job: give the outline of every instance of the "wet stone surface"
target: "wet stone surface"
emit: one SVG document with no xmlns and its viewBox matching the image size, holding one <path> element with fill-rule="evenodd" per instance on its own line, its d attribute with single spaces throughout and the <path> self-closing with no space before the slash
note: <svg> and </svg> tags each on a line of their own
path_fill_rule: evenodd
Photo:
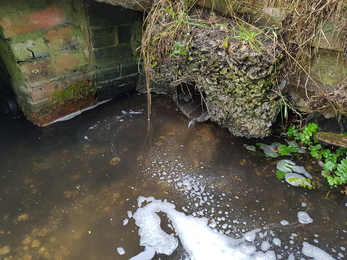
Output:
<svg viewBox="0 0 347 260">
<path fill-rule="evenodd" d="M 152 91 L 160 93 L 176 93 L 182 82 L 193 84 L 202 94 L 201 102 L 204 102 L 210 115 L 211 120 L 228 129 L 233 135 L 242 137 L 253 138 L 265 137 L 271 134 L 271 127 L 279 111 L 279 99 L 274 90 L 278 90 L 276 81 L 278 67 L 284 55 L 275 43 L 270 37 L 262 39 L 255 47 L 236 35 L 240 29 L 228 19 L 211 15 L 206 19 L 210 22 L 204 26 L 191 26 L 181 34 L 186 38 L 175 39 L 176 44 L 185 50 L 185 54 L 176 54 L 167 59 L 152 59 Z M 155 53 L 159 46 L 154 46 L 152 56 L 155 57 Z M 158 30 L 166 30 L 165 26 L 158 25 Z"/>
<path fill-rule="evenodd" d="M 246 248 L 254 250 L 254 254 L 272 257 L 267 259 L 312 259 L 307 252 L 311 249 L 321 253 L 325 252 L 335 259 L 346 259 L 346 240 L 347 232 L 345 215 L 347 204 L 346 197 L 332 191 L 326 199 L 326 192 L 319 190 L 310 191 L 299 187 L 294 187 L 275 177 L 276 164 L 281 158 L 267 158 L 261 153 L 249 151 L 243 145 L 253 145 L 260 140 L 231 137 L 229 132 L 210 122 L 197 123 L 191 128 L 187 127 L 189 119 L 177 110 L 176 104 L 165 96 L 153 96 L 151 128 L 148 133 L 145 94 L 113 100 L 68 121 L 56 123 L 41 129 L 19 121 L 5 121 L 8 128 L 0 133 L 1 141 L 9 148 L 0 152 L 0 259 L 87 259 L 130 259 L 144 251 L 144 246 L 140 246 L 139 226 L 135 220 L 136 212 L 155 202 L 162 206 L 165 200 L 175 211 L 166 208 L 155 214 L 161 218 L 161 230 L 178 237 L 189 234 L 189 229 L 179 230 L 183 222 L 177 221 L 177 216 L 193 222 L 206 220 L 206 226 L 200 229 L 236 239 Z M 171 255 L 159 254 L 148 247 L 146 252 L 155 254 L 152 259 L 189 259 L 189 250 L 180 242 Z M 304 166 L 314 178 L 320 171 L 316 164 L 301 161 L 296 164 Z M 140 197 L 153 198 L 152 202 L 137 204 Z M 266 139 L 261 141 L 270 144 L 273 140 Z"/>
</svg>

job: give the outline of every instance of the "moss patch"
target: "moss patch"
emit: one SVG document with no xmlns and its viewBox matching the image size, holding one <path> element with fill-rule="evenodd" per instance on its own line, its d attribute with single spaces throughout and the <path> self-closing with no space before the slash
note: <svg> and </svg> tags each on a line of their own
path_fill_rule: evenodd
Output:
<svg viewBox="0 0 347 260">
<path fill-rule="evenodd" d="M 43 126 L 59 118 L 87 107 L 95 103 L 96 103 L 95 95 L 96 87 L 95 85 L 88 81 L 80 81 L 75 84 L 70 85 L 62 91 L 56 91 L 52 94 L 51 99 L 51 105 L 37 112 L 31 113 L 26 115 L 28 119 L 37 125 Z"/>
</svg>

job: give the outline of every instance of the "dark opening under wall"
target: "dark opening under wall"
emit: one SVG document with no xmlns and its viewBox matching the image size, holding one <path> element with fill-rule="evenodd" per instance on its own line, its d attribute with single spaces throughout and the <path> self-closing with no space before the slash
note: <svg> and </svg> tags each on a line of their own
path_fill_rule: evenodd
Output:
<svg viewBox="0 0 347 260">
<path fill-rule="evenodd" d="M 21 115 L 22 114 L 17 102 L 15 94 L 12 88 L 11 83 L 10 76 L 2 59 L 0 55 L 0 112 L 1 114 L 5 113 L 13 117 L 16 117 Z"/>
<path fill-rule="evenodd" d="M 188 126 L 190 126 L 196 122 L 203 122 L 209 120 L 209 114 L 205 102 L 204 98 L 204 94 L 196 88 L 195 84 L 191 83 L 183 83 L 178 85 L 174 97 L 178 107 L 184 115 L 191 119 Z"/>
</svg>

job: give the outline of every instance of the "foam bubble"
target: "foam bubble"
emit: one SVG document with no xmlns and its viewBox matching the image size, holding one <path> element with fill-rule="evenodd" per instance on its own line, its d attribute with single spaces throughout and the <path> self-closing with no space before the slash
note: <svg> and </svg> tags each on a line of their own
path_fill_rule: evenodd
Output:
<svg viewBox="0 0 347 260">
<path fill-rule="evenodd" d="M 117 251 L 119 255 L 124 255 L 125 254 L 125 250 L 121 247 L 117 247 Z"/>
<path fill-rule="evenodd" d="M 300 211 L 300 213 L 299 211 L 297 215 L 298 217 L 298 221 L 303 224 L 308 224 L 313 222 L 313 220 L 306 212 Z"/>
<path fill-rule="evenodd" d="M 302 253 L 307 256 L 313 258 L 313 260 L 334 260 L 334 258 L 333 258 L 323 250 L 310 244 L 307 242 L 303 242 L 303 244 Z"/>
<path fill-rule="evenodd" d="M 269 242 L 267 241 L 263 241 L 261 245 L 261 250 L 264 251 L 268 251 L 269 250 L 271 246 Z"/>
<path fill-rule="evenodd" d="M 289 224 L 290 223 L 286 220 L 282 220 L 281 222 L 280 220 L 280 224 L 284 226 Z"/>
</svg>

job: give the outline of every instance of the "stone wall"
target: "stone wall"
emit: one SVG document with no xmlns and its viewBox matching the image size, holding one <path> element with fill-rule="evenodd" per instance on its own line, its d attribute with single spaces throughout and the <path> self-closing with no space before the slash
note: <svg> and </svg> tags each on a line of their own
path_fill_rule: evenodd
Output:
<svg viewBox="0 0 347 260">
<path fill-rule="evenodd" d="M 137 75 L 136 55 L 135 50 L 138 46 L 137 41 L 141 34 L 139 16 L 135 11 L 92 1 L 56 0 L 34 1 L 22 0 L 16 1 L 2 0 L 0 4 L 0 55 L 10 76 L 11 84 L 16 94 L 18 102 L 25 115 L 31 120 L 38 124 L 44 124 L 56 118 L 90 105 L 98 101 L 119 95 L 135 87 L 134 83 Z M 81 91 L 85 96 L 72 96 L 67 109 L 61 109 L 65 106 L 52 105 L 52 93 L 68 91 L 70 86 L 81 88 L 87 88 L 94 91 Z"/>
<path fill-rule="evenodd" d="M 130 90 L 135 88 L 138 74 L 138 63 L 137 58 L 140 52 L 142 23 L 139 20 L 141 17 L 139 13 L 130 9 L 126 9 L 122 7 L 91 1 L 88 6 L 88 14 L 95 65 L 96 84 L 103 87 L 97 91 L 97 99 L 101 100 L 117 96 Z"/>
</svg>

